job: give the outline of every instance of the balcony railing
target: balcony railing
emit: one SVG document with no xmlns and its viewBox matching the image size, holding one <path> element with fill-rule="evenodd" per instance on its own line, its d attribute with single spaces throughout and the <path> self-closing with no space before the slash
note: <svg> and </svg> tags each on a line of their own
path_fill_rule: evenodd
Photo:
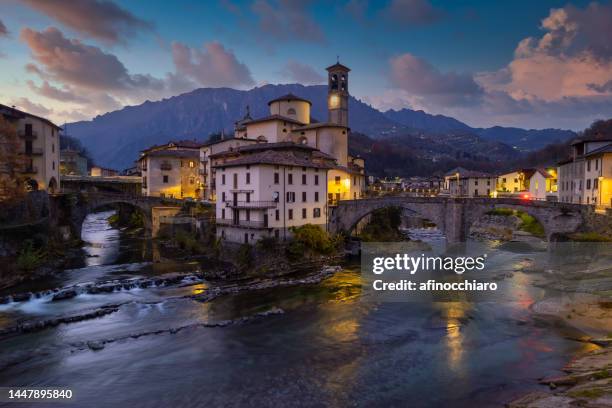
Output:
<svg viewBox="0 0 612 408">
<path fill-rule="evenodd" d="M 165 170 L 167 171 L 172 170 L 172 165 L 169 163 L 162 163 L 160 164 L 160 168 L 161 170 Z"/>
<path fill-rule="evenodd" d="M 234 227 L 239 228 L 253 228 L 257 229 L 264 228 L 269 228 L 264 221 L 245 220 L 241 220 L 235 221 L 232 219 L 224 219 L 216 218 L 216 224 L 219 225 Z"/>
<path fill-rule="evenodd" d="M 24 130 L 18 130 L 18 136 L 26 140 L 33 140 L 37 138 L 37 132 L 33 131 L 29 132 L 31 133 L 26 133 L 26 131 Z"/>
<path fill-rule="evenodd" d="M 22 168 L 22 173 L 27 174 L 35 174 L 39 171 L 38 170 L 36 166 L 27 165 Z"/>
<path fill-rule="evenodd" d="M 43 153 L 43 149 L 41 148 L 32 148 L 30 149 L 24 149 L 21 153 L 29 156 L 34 155 L 42 155 Z"/>
<path fill-rule="evenodd" d="M 225 201 L 226 207 L 235 208 L 258 209 L 276 208 L 278 203 L 274 201 L 231 201 Z"/>
</svg>

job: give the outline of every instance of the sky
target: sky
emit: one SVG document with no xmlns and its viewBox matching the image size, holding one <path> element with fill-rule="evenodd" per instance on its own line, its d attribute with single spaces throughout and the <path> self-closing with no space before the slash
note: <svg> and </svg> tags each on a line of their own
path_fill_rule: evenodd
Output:
<svg viewBox="0 0 612 408">
<path fill-rule="evenodd" d="M 47 117 L 59 123 L 83 120 L 130 105 L 163 99 L 202 87 L 230 87 L 238 89 L 281 83 L 324 84 L 326 67 L 339 60 L 350 68 L 350 91 L 353 96 L 381 110 L 407 108 L 451 116 L 478 128 L 496 125 L 530 128 L 551 128 L 585 129 L 593 120 L 612 117 L 612 1 L 515 0 L 511 1 L 470 0 L 360 0 L 336 1 L 256 0 L 187 1 L 123 0 L 0 0 L 0 102 Z"/>
</svg>

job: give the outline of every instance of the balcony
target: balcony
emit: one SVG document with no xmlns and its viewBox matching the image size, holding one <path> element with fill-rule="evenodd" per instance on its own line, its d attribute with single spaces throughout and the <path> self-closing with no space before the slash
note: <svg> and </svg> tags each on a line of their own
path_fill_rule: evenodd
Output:
<svg viewBox="0 0 612 408">
<path fill-rule="evenodd" d="M 24 130 L 18 130 L 18 136 L 26 140 L 32 140 L 37 139 L 37 132 L 33 131 L 32 131 L 28 133 Z"/>
<path fill-rule="evenodd" d="M 238 209 L 242 208 L 243 209 L 261 209 L 276 208 L 278 203 L 274 201 L 225 201 L 226 208 L 227 207 Z"/>
<path fill-rule="evenodd" d="M 256 229 L 269 228 L 264 221 L 240 220 L 236 222 L 232 219 L 222 219 L 216 218 L 216 224 L 226 226 L 240 228 L 249 228 Z"/>
<path fill-rule="evenodd" d="M 22 151 L 20 153 L 28 156 L 39 155 L 43 155 L 43 149 L 41 148 L 33 148 L 27 149 L 27 148 Z"/>
<path fill-rule="evenodd" d="M 24 174 L 36 174 L 38 171 L 37 167 L 32 165 L 27 165 L 23 167 L 21 171 Z"/>
<path fill-rule="evenodd" d="M 160 165 L 160 169 L 165 171 L 169 171 L 172 170 L 172 164 L 168 163 L 161 163 Z"/>
</svg>

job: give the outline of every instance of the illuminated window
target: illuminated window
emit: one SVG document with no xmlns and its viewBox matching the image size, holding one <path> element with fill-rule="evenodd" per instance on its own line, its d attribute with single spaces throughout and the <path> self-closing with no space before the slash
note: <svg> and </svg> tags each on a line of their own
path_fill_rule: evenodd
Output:
<svg viewBox="0 0 612 408">
<path fill-rule="evenodd" d="M 336 185 L 340 185 L 341 179 L 341 177 L 339 176 L 335 176 L 335 183 Z"/>
<path fill-rule="evenodd" d="M 193 161 L 189 161 L 189 166 L 190 168 L 194 168 L 195 166 L 195 162 Z"/>
</svg>

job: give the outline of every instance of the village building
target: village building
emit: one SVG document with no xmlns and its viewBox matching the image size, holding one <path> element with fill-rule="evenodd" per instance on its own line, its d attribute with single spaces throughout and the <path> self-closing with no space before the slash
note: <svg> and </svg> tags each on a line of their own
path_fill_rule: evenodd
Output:
<svg viewBox="0 0 612 408">
<path fill-rule="evenodd" d="M 59 132 L 61 128 L 49 120 L 12 107 L 0 104 L 0 114 L 7 121 L 14 126 L 17 138 L 14 146 L 8 146 L 7 143 L 12 144 L 4 135 L 2 148 L 18 156 L 20 164 L 17 170 L 26 180 L 27 188 L 31 190 L 45 190 L 52 194 L 60 191 L 60 147 Z M 0 169 L 1 172 L 9 169 Z"/>
<path fill-rule="evenodd" d="M 606 145 L 595 149 L 585 154 L 585 187 L 586 203 L 595 205 L 597 209 L 607 209 L 612 208 L 612 142 Z"/>
<path fill-rule="evenodd" d="M 201 184 L 199 177 L 199 161 L 201 144 L 193 141 L 178 141 L 159 146 L 154 146 L 141 152 L 138 165 L 142 175 L 142 194 L 148 196 L 163 197 L 181 199 L 195 199 L 200 196 Z"/>
<path fill-rule="evenodd" d="M 543 169 L 541 168 L 525 168 L 498 176 L 496 197 L 518 197 L 524 199 L 547 200 L 554 201 L 558 198 L 556 197 L 557 189 L 557 173 L 556 168 Z"/>
<path fill-rule="evenodd" d="M 79 151 L 71 149 L 60 150 L 60 175 L 71 175 L 88 176 L 88 162 L 87 158 L 81 155 Z"/>
<path fill-rule="evenodd" d="M 288 142 L 277 142 L 242 146 L 235 149 L 212 155 L 210 159 L 216 172 L 216 213 L 217 235 L 227 241 L 239 243 L 254 243 L 261 238 L 272 237 L 283 240 L 291 237 L 291 228 L 307 224 L 319 225 L 323 230 L 327 230 L 328 207 L 326 199 L 327 193 L 327 172 L 335 166 L 334 158 L 312 147 Z"/>
<path fill-rule="evenodd" d="M 206 176 L 205 199 L 216 200 L 218 225 L 217 234 L 231 242 L 249 242 L 264 236 L 290 237 L 290 228 L 310 223 L 325 226 L 327 222 L 327 206 L 336 205 L 338 201 L 363 198 L 365 194 L 365 164 L 362 158 L 352 157 L 348 154 L 348 74 L 351 69 L 339 63 L 328 67 L 328 116 L 326 122 L 318 122 L 311 117 L 311 102 L 296 95 L 288 94 L 269 101 L 269 115 L 261 118 L 252 118 L 248 109 L 244 118 L 236 122 L 234 138 L 215 142 L 201 148 L 202 171 Z M 231 194 L 231 203 L 249 200 L 268 201 L 274 193 L 278 193 L 278 204 L 266 209 L 278 211 L 271 220 L 270 213 L 260 208 L 251 213 L 254 208 L 236 208 L 227 203 Z M 246 183 L 247 177 L 258 177 L 264 180 L 281 176 L 281 172 L 288 177 L 281 182 L 257 184 L 249 189 L 239 183 Z M 247 233 L 242 229 L 241 221 L 251 225 L 251 231 Z M 231 176 L 231 185 L 237 187 L 226 190 Z M 272 163 L 271 156 L 278 162 Z M 231 218 L 228 213 L 231 208 L 232 212 Z M 257 160 L 263 160 L 259 166 Z"/>
<path fill-rule="evenodd" d="M 610 170 L 606 166 L 610 159 L 606 153 L 607 147 L 612 143 L 612 139 L 589 139 L 585 140 L 578 140 L 572 143 L 572 151 L 570 157 L 558 164 L 558 187 L 559 201 L 567 203 L 588 204 L 605 208 L 610 207 L 610 203 L 607 199 L 606 193 L 609 180 L 606 175 Z M 594 179 L 597 179 L 597 186 L 594 190 Z"/>
<path fill-rule="evenodd" d="M 452 197 L 491 197 L 495 191 L 497 182 L 497 176 L 483 172 L 469 170 L 459 167 L 446 173 L 444 179 L 444 187 L 447 193 Z"/>
</svg>

